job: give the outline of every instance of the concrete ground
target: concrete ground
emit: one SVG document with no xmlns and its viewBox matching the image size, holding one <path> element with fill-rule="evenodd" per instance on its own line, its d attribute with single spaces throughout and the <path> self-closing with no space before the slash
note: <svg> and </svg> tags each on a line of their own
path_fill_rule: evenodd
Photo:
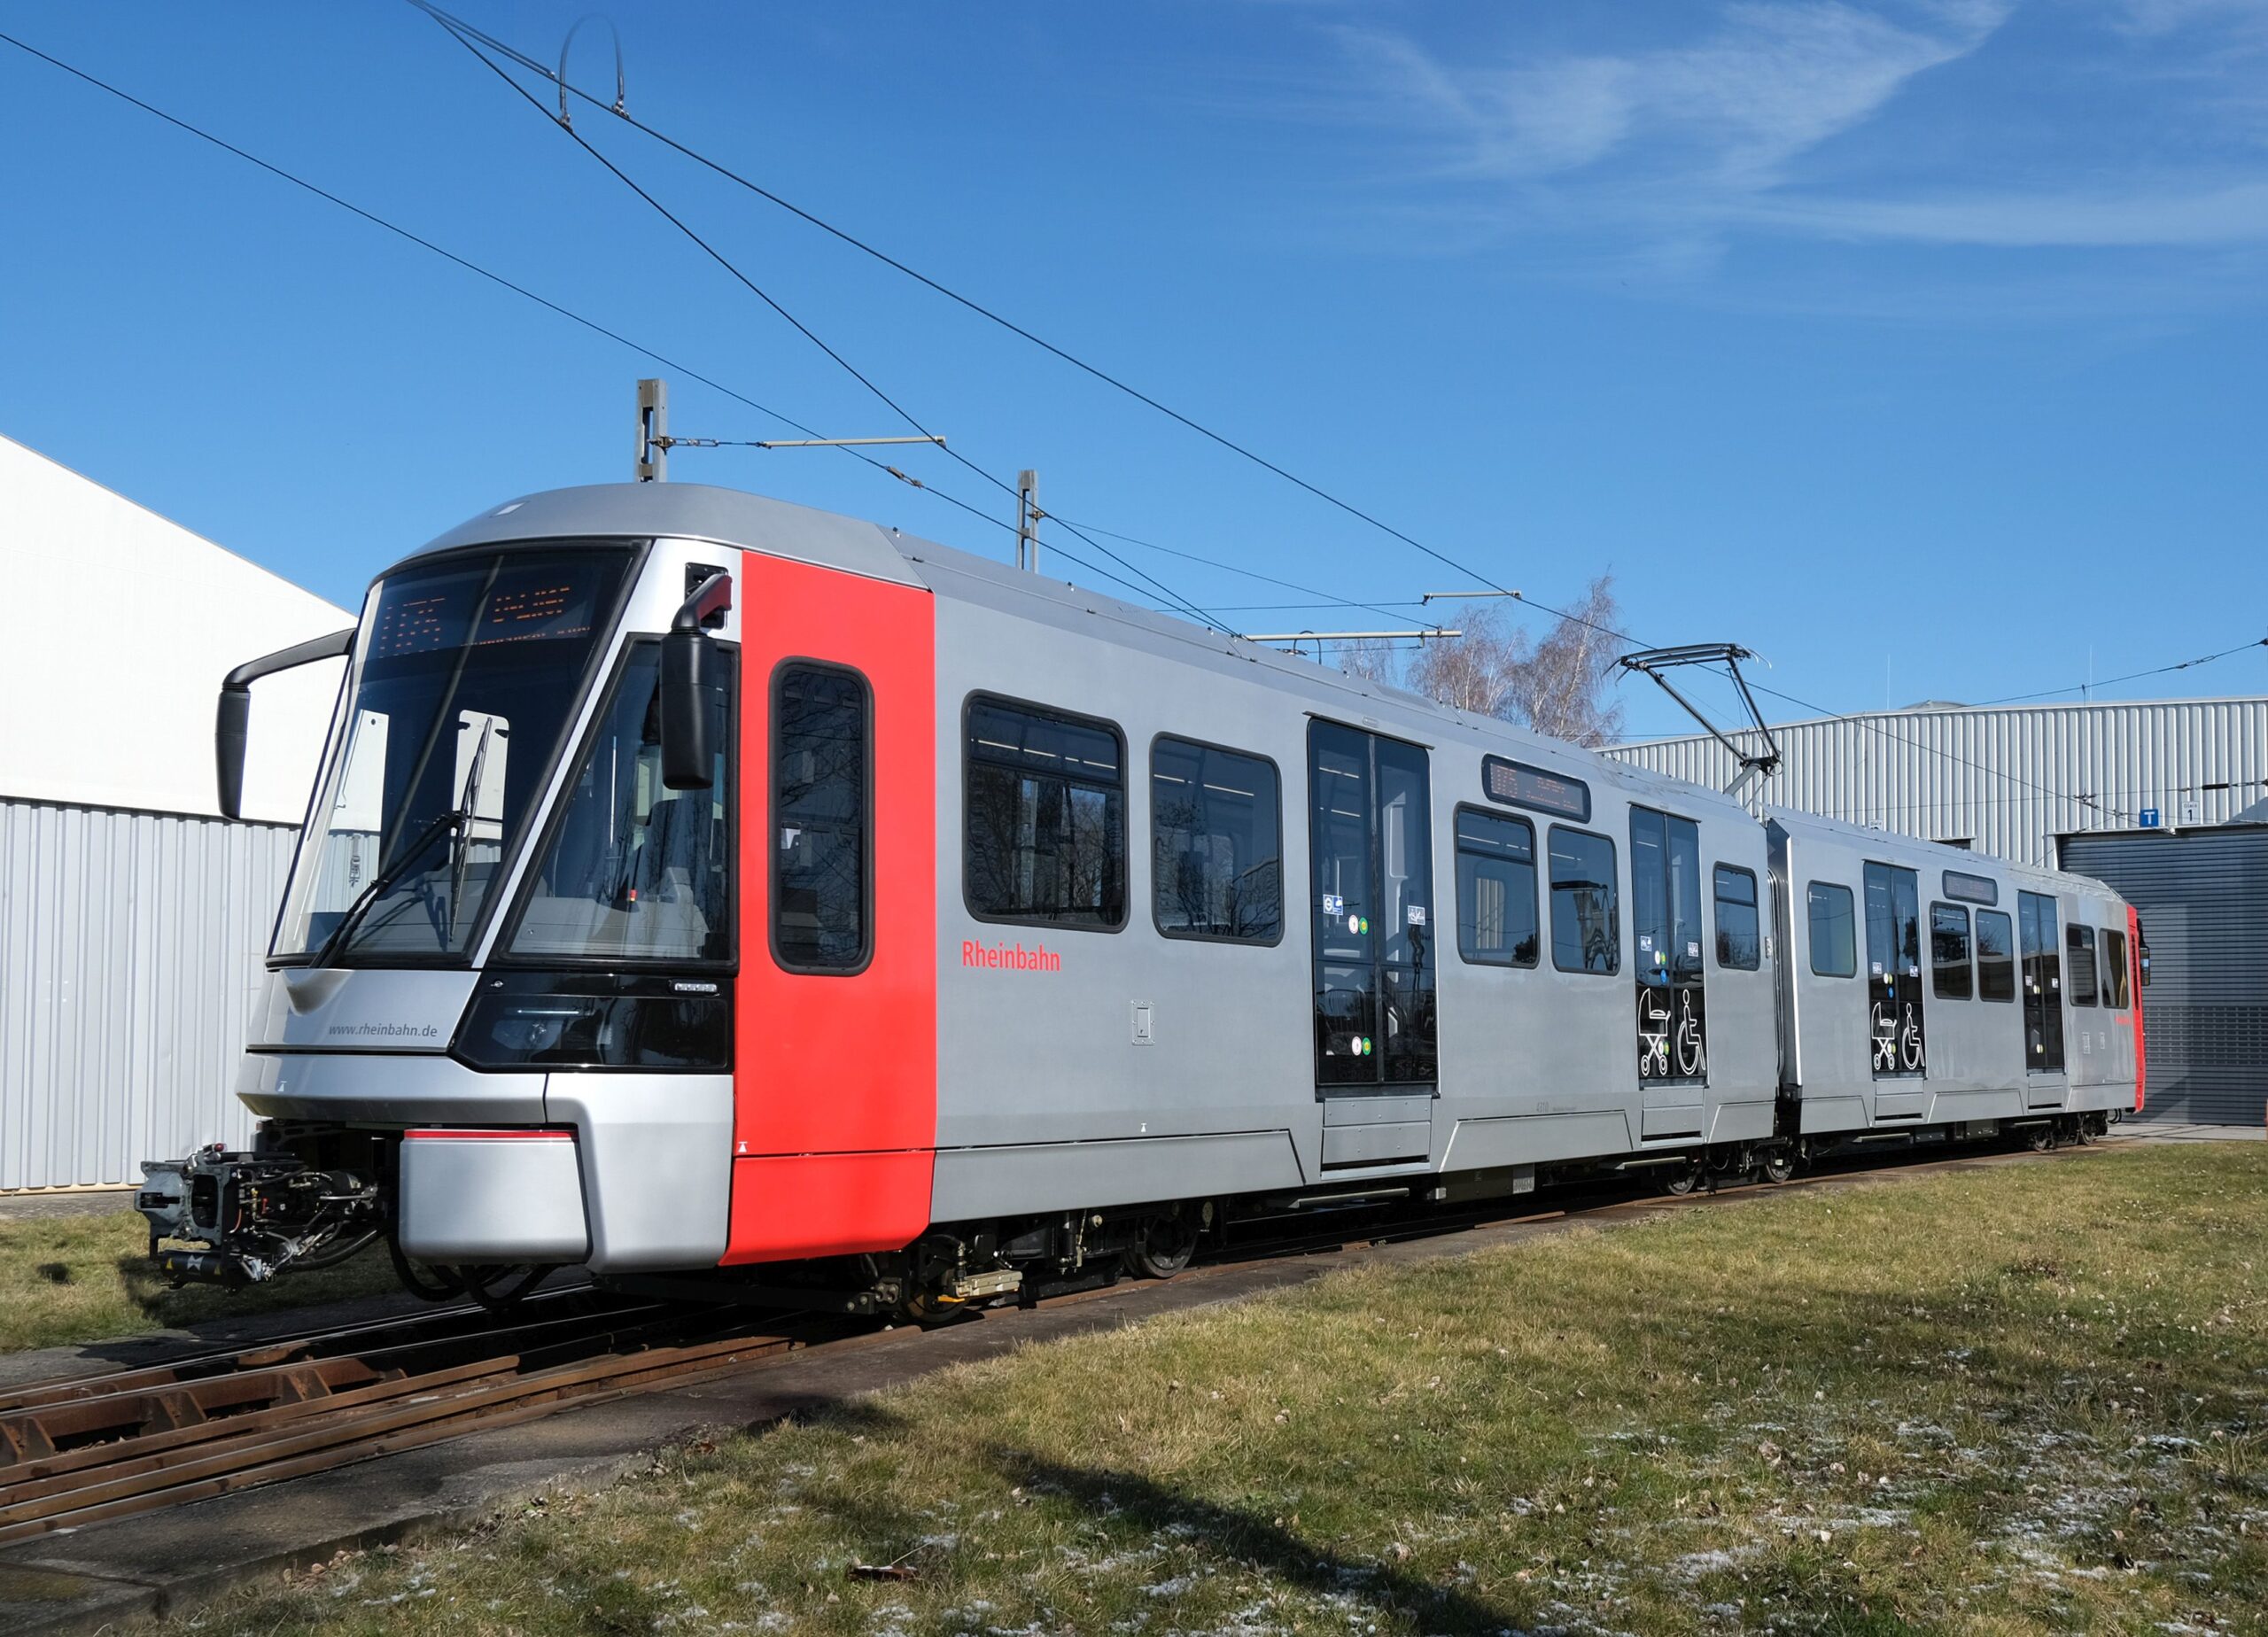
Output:
<svg viewBox="0 0 2268 1637">
<path fill-rule="evenodd" d="M 113 1212 L 132 1207 L 135 1191 L 131 1186 L 80 1191 L 30 1191 L 0 1193 L 0 1221 Z"/>
<path fill-rule="evenodd" d="M 2114 1129 L 2114 1137 L 2163 1142 L 2268 1141 L 2268 1127 L 2248 1125 L 2227 1125 L 2146 1121 L 2128 1123 Z"/>
</svg>

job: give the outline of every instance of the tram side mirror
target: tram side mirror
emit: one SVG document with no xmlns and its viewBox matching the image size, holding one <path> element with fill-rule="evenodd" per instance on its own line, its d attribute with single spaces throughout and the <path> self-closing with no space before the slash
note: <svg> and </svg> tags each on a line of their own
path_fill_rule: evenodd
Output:
<svg viewBox="0 0 2268 1637">
<path fill-rule="evenodd" d="M 219 694 L 215 730 L 217 803 L 222 817 L 234 821 L 241 818 L 243 782 L 249 727 L 250 695 L 249 687 L 224 687 Z"/>
<path fill-rule="evenodd" d="M 346 656 L 350 650 L 354 628 L 349 628 L 294 645 L 236 667 L 224 678 L 219 695 L 215 727 L 217 804 L 223 818 L 232 820 L 241 818 L 243 785 L 250 714 L 252 683 L 259 679 L 319 661 Z"/>
<path fill-rule="evenodd" d="M 661 728 L 663 782 L 671 790 L 706 789 L 712 782 L 712 748 L 709 741 L 709 703 L 714 671 L 714 643 L 699 628 L 673 629 L 664 639 L 661 663 Z"/>
<path fill-rule="evenodd" d="M 687 569 L 687 592 L 664 640 L 661 666 L 661 719 L 663 777 L 665 787 L 675 791 L 709 788 L 713 780 L 712 748 L 709 741 L 709 707 L 716 678 L 715 646 L 707 631 L 722 625 L 734 602 L 731 573 L 714 565 L 693 565 Z"/>
</svg>

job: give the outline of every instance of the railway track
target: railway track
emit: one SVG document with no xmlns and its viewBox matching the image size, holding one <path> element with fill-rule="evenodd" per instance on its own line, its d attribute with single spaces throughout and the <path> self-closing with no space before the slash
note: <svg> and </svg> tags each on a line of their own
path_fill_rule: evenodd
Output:
<svg viewBox="0 0 2268 1637">
<path fill-rule="evenodd" d="M 838 1316 L 633 1300 L 585 1289 L 529 1299 L 501 1317 L 470 1303 L 417 1316 L 321 1330 L 250 1347 L 185 1356 L 160 1365 L 34 1385 L 0 1400 L 0 1545 L 288 1479 L 641 1392 L 699 1382 L 815 1346 L 841 1346 L 881 1332 L 874 1323 Z M 1531 1222 L 1652 1199 L 1650 1190 L 1626 1183 L 1565 1187 L 1509 1210 L 1503 1199 L 1415 1218 L 1377 1212 L 1224 1247 L 1193 1265 L 1184 1277 L 1204 1278 L 1285 1258 L 1347 1252 L 1479 1229 Z M 1112 1288 L 1097 1281 L 1040 1297 L 1038 1306 L 1093 1299 Z M 1981 1158 L 1974 1151 L 1898 1169 L 1929 1172 Z M 1826 1174 L 1886 1167 L 1835 1165 Z"/>
<path fill-rule="evenodd" d="M 477 1308 L 400 1323 L 353 1326 L 234 1352 L 198 1355 L 156 1367 L 36 1385 L 0 1401 L 0 1544 L 296 1477 L 664 1385 L 695 1382 L 825 1339 L 848 1327 L 797 1315 L 626 1301 L 579 1292 L 528 1304 L 501 1323 Z"/>
</svg>

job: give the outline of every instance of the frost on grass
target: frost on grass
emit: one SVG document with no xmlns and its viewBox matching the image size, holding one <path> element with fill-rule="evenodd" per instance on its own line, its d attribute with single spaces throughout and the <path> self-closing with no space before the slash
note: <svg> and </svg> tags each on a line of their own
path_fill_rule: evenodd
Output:
<svg viewBox="0 0 2268 1637">
<path fill-rule="evenodd" d="M 1466 1261 L 1331 1277 L 1286 1295 L 1039 1347 L 682 1458 L 610 1492 L 501 1522 L 472 1552 L 376 1556 L 234 1606 L 217 1629 L 270 1632 L 807 1631 L 830 1637 L 1339 1633 L 1766 1633 L 1969 1627 L 2002 1633 L 2260 1630 L 2268 1599 L 2268 1298 L 2252 1268 L 2268 1255 L 2268 1152 L 2155 1150 L 1821 1195 L 1768 1194 L 1749 1207 L 1532 1244 Z M 846 1566 L 905 1562 L 910 1582 L 860 1582 Z"/>
</svg>

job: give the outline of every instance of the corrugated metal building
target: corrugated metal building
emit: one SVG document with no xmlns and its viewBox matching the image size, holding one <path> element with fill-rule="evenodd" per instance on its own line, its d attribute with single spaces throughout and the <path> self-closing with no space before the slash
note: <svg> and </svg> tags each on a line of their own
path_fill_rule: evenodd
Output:
<svg viewBox="0 0 2268 1637">
<path fill-rule="evenodd" d="M 2238 824 L 2173 834 L 2160 831 L 2091 834 L 2065 838 L 2063 867 L 2103 880 L 2138 906 L 2152 957 L 2152 981 L 2144 992 L 2148 1113 L 2166 1119 L 2256 1124 L 2268 1116 L 2268 824 Z"/>
<path fill-rule="evenodd" d="M 0 800 L 0 1191 L 137 1180 L 141 1160 L 177 1155 L 206 1141 L 247 1142 L 250 1119 L 231 1096 L 243 1037 L 296 832 L 290 826 Z"/>
<path fill-rule="evenodd" d="M 1747 787 L 1748 797 L 2098 877 L 2137 905 L 2153 956 L 2152 984 L 2144 993 L 2151 1117 L 2257 1125 L 2268 1117 L 2268 697 L 1966 709 L 1935 702 L 1905 710 L 1775 726 L 1783 764 L 1775 776 Z M 1621 746 L 1613 754 L 1655 770 L 1723 788 L 1737 772 L 1736 759 L 1713 738 L 1698 735 Z"/>
<path fill-rule="evenodd" d="M 1937 704 L 1774 726 L 1783 765 L 1761 787 L 1764 800 L 1863 825 L 1963 845 L 2019 862 L 2054 866 L 2057 838 L 2092 831 L 2140 828 L 2143 813 L 2155 810 L 2164 826 L 2186 828 L 2221 824 L 2268 795 L 2268 696 L 2206 700 L 1977 708 Z M 1697 735 L 1619 746 L 1612 754 L 1666 773 L 1723 789 L 1738 769 L 1735 758 L 1711 737 Z"/>
<path fill-rule="evenodd" d="M 141 1160 L 250 1134 L 232 1094 L 245 1021 L 338 679 L 336 663 L 255 687 L 244 824 L 216 817 L 213 765 L 213 708 L 220 679 L 236 663 L 350 624 L 347 613 L 28 450 L 0 438 L 0 1191 L 136 1182 Z"/>
</svg>

